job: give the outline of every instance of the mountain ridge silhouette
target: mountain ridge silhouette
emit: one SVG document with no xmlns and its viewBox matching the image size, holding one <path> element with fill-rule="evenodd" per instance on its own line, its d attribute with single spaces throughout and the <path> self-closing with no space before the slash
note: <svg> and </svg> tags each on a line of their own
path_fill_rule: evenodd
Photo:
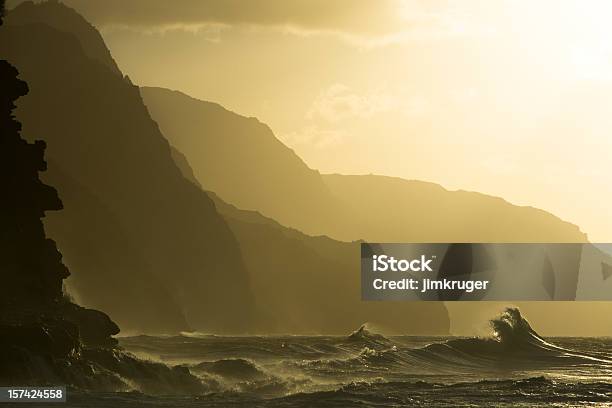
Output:
<svg viewBox="0 0 612 408">
<path fill-rule="evenodd" d="M 534 207 L 513 205 L 502 198 L 469 191 L 450 191 L 435 183 L 386 176 L 322 174 L 309 168 L 291 149 L 282 144 L 267 126 L 262 128 L 260 122 L 232 112 L 213 102 L 201 101 L 178 91 L 152 87 L 140 87 L 144 102 L 171 144 L 183 153 L 191 165 L 195 178 L 207 189 L 215 192 L 224 200 L 244 209 L 256 210 L 288 227 L 296 228 L 310 235 L 325 235 L 344 241 L 363 240 L 378 242 L 586 242 L 586 237 L 577 226 L 564 221 L 552 214 Z M 289 187 L 272 182 L 266 175 L 271 172 L 293 180 L 295 189 L 305 185 L 317 185 L 322 187 L 308 190 L 298 201 Z M 241 166 L 235 166 L 236 156 L 249 159 Z M 293 209 L 291 216 L 277 211 L 279 207 Z M 262 152 L 262 145 L 275 147 L 257 155 L 252 152 Z M 234 179 L 250 180 L 234 184 Z M 226 179 L 226 174 L 232 174 L 232 180 Z"/>
</svg>

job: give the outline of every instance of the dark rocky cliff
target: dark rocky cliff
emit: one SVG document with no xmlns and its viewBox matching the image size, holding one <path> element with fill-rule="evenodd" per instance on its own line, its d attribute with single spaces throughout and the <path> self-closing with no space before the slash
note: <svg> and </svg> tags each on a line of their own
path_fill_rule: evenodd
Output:
<svg viewBox="0 0 612 408">
<path fill-rule="evenodd" d="M 0 69 L 0 187 L 3 197 L 0 203 L 0 332 L 0 383 L 31 383 L 43 380 L 41 373 L 35 370 L 34 358 L 39 360 L 37 367 L 46 364 L 51 372 L 47 378 L 55 376 L 61 377 L 54 362 L 77 359 L 83 345 L 104 347 L 113 346 L 116 342 L 111 336 L 119 333 L 119 328 L 102 312 L 83 308 L 70 302 L 63 294 L 63 282 L 70 274 L 62 262 L 62 257 L 53 240 L 47 237 L 42 221 L 46 211 L 61 210 L 62 204 L 55 189 L 43 183 L 38 174 L 46 170 L 45 153 L 45 143 L 38 140 L 31 144 L 21 137 L 21 124 L 12 116 L 16 100 L 28 93 L 28 85 L 18 77 L 18 70 L 6 61 L 0 60 Z M 1 1 L 0 10 L 5 5 Z"/>
<path fill-rule="evenodd" d="M 67 210 L 52 217 L 48 224 L 69 264 L 79 265 L 73 271 L 74 286 L 90 306 L 111 311 L 121 324 L 140 331 L 157 332 L 174 332 L 189 327 L 200 330 L 227 333 L 248 329 L 252 304 L 248 278 L 236 239 L 206 194 L 182 176 L 172 159 L 169 145 L 150 116 L 140 97 L 139 89 L 117 73 L 115 67 L 99 48 L 89 49 L 91 43 L 80 41 L 87 26 L 74 24 L 76 12 L 56 2 L 39 4 L 23 4 L 10 12 L 0 40 L 0 52 L 11 59 L 31 86 L 31 93 L 20 102 L 16 113 L 28 135 L 39 135 L 49 144 L 48 155 L 54 165 L 49 170 L 49 179 L 70 198 Z M 155 315 L 156 321 L 149 324 L 128 314 L 131 306 L 145 312 L 146 306 L 156 303 L 168 312 Z M 88 213 L 106 218 L 83 225 Z M 88 232 L 86 246 L 83 241 L 82 232 Z M 109 230 L 108 225 L 117 225 L 116 231 Z M 100 273 L 108 275 L 108 279 L 100 279 Z M 124 290 L 116 285 L 132 285 Z M 153 316 L 155 307 L 146 312 Z"/>
<path fill-rule="evenodd" d="M 269 127 L 255 118 L 248 118 L 227 110 L 216 103 L 201 101 L 179 92 L 165 89 L 143 87 L 141 91 L 146 105 L 170 143 L 187 156 L 197 179 L 207 190 L 215 192 L 224 200 L 242 209 L 255 210 L 284 224 L 296 228 L 308 234 L 330 234 L 329 226 L 338 224 L 338 215 L 344 210 L 341 204 L 330 192 L 317 171 L 308 167 L 297 154 L 277 139 Z"/>
</svg>

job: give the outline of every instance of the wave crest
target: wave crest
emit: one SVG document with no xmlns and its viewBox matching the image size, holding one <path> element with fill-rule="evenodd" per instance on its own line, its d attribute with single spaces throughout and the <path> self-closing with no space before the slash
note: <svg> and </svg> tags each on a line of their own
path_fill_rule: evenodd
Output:
<svg viewBox="0 0 612 408">
<path fill-rule="evenodd" d="M 531 344 L 535 343 L 550 345 L 549 343 L 545 342 L 541 336 L 533 329 L 529 323 L 521 314 L 519 308 L 506 308 L 499 317 L 492 319 L 490 322 L 493 332 L 493 337 L 501 343 L 509 346 L 518 345 L 525 343 Z"/>
<path fill-rule="evenodd" d="M 507 308 L 496 318 L 491 320 L 492 336 L 488 338 L 472 338 L 454 339 L 424 347 L 421 351 L 439 357 L 451 358 L 455 361 L 459 360 L 471 365 L 488 366 L 494 365 L 499 368 L 507 368 L 511 366 L 525 367 L 534 366 L 589 364 L 596 362 L 609 362 L 588 354 L 560 347 L 547 341 L 533 329 L 529 323 L 521 314 L 519 308 Z"/>
<path fill-rule="evenodd" d="M 377 344 L 382 345 L 390 343 L 390 340 L 381 334 L 375 333 L 368 328 L 368 324 L 365 323 L 357 330 L 351 333 L 347 338 L 348 341 L 353 342 L 358 342 L 373 343 Z"/>
</svg>

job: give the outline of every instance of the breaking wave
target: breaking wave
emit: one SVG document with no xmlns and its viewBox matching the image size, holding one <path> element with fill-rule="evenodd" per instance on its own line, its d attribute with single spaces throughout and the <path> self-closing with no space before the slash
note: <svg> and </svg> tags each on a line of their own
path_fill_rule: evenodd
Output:
<svg viewBox="0 0 612 408">
<path fill-rule="evenodd" d="M 374 332 L 370 331 L 367 324 L 363 324 L 360 328 L 349 335 L 347 339 L 348 341 L 357 342 L 373 343 L 382 345 L 389 344 L 391 341 L 382 335 Z"/>
<path fill-rule="evenodd" d="M 602 363 L 610 363 L 610 361 L 589 353 L 572 350 L 553 344 L 543 339 L 531 326 L 517 308 L 507 308 L 500 316 L 490 321 L 492 335 L 488 338 L 471 338 L 453 339 L 440 343 L 432 344 L 414 352 L 422 355 L 427 353 L 442 359 L 447 358 L 454 362 L 461 361 L 481 366 L 495 366 L 500 368 L 540 366 L 545 367 L 560 365 L 567 365 Z"/>
</svg>

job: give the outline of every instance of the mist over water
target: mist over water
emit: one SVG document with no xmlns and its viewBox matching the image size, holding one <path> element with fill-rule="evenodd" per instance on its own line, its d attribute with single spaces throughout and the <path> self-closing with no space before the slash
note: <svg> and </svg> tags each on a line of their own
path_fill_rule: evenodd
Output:
<svg viewBox="0 0 612 408">
<path fill-rule="evenodd" d="M 206 385 L 209 393 L 198 396 L 147 396 L 139 392 L 107 394 L 73 394 L 70 404 L 99 407 L 108 406 L 229 407 L 378 406 L 390 407 L 423 404 L 430 406 L 455 406 L 465 404 L 480 406 L 559 406 L 588 405 L 599 406 L 612 403 L 612 338 L 565 338 L 543 339 L 521 315 L 518 309 L 508 309 L 491 322 L 492 334 L 484 338 L 386 336 L 372 331 L 365 325 L 347 336 L 267 336 L 231 337 L 197 334 L 164 337 L 138 336 L 121 339 L 121 346 L 136 355 L 186 367 Z"/>
</svg>

